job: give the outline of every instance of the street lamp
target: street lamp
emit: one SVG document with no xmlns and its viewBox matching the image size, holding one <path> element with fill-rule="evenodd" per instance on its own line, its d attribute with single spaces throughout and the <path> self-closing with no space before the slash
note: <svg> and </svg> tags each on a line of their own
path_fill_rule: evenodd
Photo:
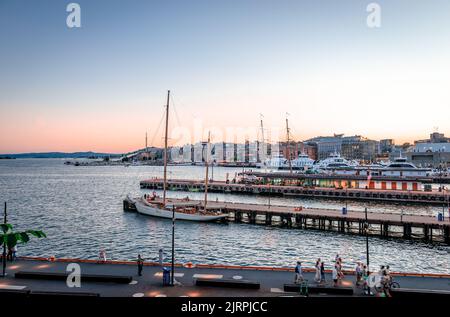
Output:
<svg viewBox="0 0 450 317">
<path fill-rule="evenodd" d="M 443 207 L 442 212 L 442 218 L 443 216 L 442 220 L 445 220 L 445 191 L 446 189 L 444 185 L 441 185 L 441 187 L 443 195 L 443 199 L 442 203 L 443 201 L 442 209 Z M 450 215 L 449 216 L 450 218 Z"/>
<path fill-rule="evenodd" d="M 175 228 L 175 207 L 173 204 L 172 209 L 172 246 L 172 250 L 171 269 L 171 286 L 174 286 L 174 252 L 175 252 L 174 248 L 174 244 L 175 238 L 174 240 Z"/>
<path fill-rule="evenodd" d="M 369 238 L 368 233 L 369 229 L 368 216 L 367 206 L 365 209 L 365 222 L 364 227 L 366 239 L 366 258 L 367 272 L 368 277 L 370 272 L 369 267 Z M 370 286 L 368 286 L 368 295 L 371 295 Z"/>
<path fill-rule="evenodd" d="M 2 261 L 3 268 L 3 272 L 2 276 L 5 277 L 6 275 L 6 257 L 7 253 L 6 248 L 6 243 L 3 243 L 3 263 Z M 7 222 L 7 204 L 5 201 L 4 206 L 4 223 L 6 226 Z"/>
</svg>

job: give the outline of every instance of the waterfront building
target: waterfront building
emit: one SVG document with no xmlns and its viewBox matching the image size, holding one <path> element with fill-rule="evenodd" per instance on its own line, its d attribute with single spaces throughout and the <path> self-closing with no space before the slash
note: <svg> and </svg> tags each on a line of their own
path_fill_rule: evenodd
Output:
<svg viewBox="0 0 450 317">
<path fill-rule="evenodd" d="M 341 153 L 341 149 L 343 134 L 336 134 L 332 136 L 321 136 L 317 137 L 307 140 L 308 143 L 315 143 L 317 147 L 317 159 L 320 160 L 326 159 L 326 158 L 335 153 Z"/>
<path fill-rule="evenodd" d="M 351 160 L 375 161 L 376 158 L 379 153 L 379 141 L 370 140 L 361 136 L 353 136 L 355 137 L 343 138 L 341 146 L 341 155 L 345 158 Z"/>
<path fill-rule="evenodd" d="M 394 140 L 392 139 L 383 139 L 381 140 L 380 141 L 380 152 L 383 154 L 387 153 L 391 153 L 395 144 Z"/>
<path fill-rule="evenodd" d="M 406 157 L 412 162 L 417 165 L 426 167 L 430 167 L 442 169 L 447 169 L 450 164 L 450 138 L 446 138 L 443 134 L 437 133 L 433 133 L 430 135 L 430 139 L 425 140 L 415 141 L 415 145 L 413 146 L 411 150 L 406 153 Z"/>
</svg>

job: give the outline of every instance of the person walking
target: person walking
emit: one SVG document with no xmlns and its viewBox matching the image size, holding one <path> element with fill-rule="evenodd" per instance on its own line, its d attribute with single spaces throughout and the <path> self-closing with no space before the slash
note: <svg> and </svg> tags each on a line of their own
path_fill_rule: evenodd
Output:
<svg viewBox="0 0 450 317">
<path fill-rule="evenodd" d="M 101 263 L 102 261 L 102 263 L 106 262 L 106 252 L 102 247 L 99 253 L 99 259 Z"/>
<path fill-rule="evenodd" d="M 17 249 L 18 251 L 17 246 L 16 244 L 12 249 L 12 261 L 15 261 L 17 258 Z"/>
<path fill-rule="evenodd" d="M 335 287 L 339 286 L 338 285 L 338 272 L 336 263 L 333 267 L 332 272 L 332 277 L 334 284 Z"/>
<path fill-rule="evenodd" d="M 321 261 L 320 258 L 316 261 L 315 268 L 315 280 L 318 284 L 319 283 L 321 278 L 320 273 L 320 265 Z"/>
<path fill-rule="evenodd" d="M 163 255 L 164 251 L 163 253 L 163 248 L 160 248 L 159 251 L 159 263 L 160 267 L 163 267 Z"/>
<path fill-rule="evenodd" d="M 13 248 L 9 247 L 7 252 L 6 259 L 8 261 L 12 261 L 12 253 L 13 255 L 12 249 Z"/>
<path fill-rule="evenodd" d="M 304 279 L 303 278 L 301 262 L 299 261 L 297 261 L 297 264 L 295 268 L 295 278 L 294 283 L 297 284 L 300 282 L 303 282 Z"/>
<path fill-rule="evenodd" d="M 344 274 L 342 268 L 342 259 L 340 256 L 338 259 L 338 278 L 342 280 L 344 278 Z"/>
<path fill-rule="evenodd" d="M 325 277 L 325 273 L 324 262 L 321 262 L 320 269 L 321 281 L 319 282 L 323 283 L 326 283 Z"/>
<path fill-rule="evenodd" d="M 138 254 L 137 264 L 138 268 L 138 276 L 142 276 L 142 274 L 144 263 L 144 259 L 140 256 L 142 255 Z"/>
<path fill-rule="evenodd" d="M 362 273 L 361 263 L 359 262 L 358 261 L 355 268 L 355 272 L 356 280 L 355 285 L 358 286 L 360 285 Z"/>
</svg>

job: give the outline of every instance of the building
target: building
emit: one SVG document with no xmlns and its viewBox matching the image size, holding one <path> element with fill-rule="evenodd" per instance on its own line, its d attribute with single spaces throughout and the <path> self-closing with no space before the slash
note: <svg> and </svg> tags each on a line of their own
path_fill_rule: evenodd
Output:
<svg viewBox="0 0 450 317">
<path fill-rule="evenodd" d="M 391 153 L 395 144 L 394 140 L 392 139 L 383 139 L 381 140 L 380 141 L 380 152 L 383 154 L 387 153 Z"/>
<path fill-rule="evenodd" d="M 359 136 L 353 136 L 355 137 L 343 138 L 341 146 L 341 156 L 347 159 L 352 160 L 375 161 L 377 156 L 379 153 L 379 142 L 372 140 Z"/>
<path fill-rule="evenodd" d="M 450 138 L 445 137 L 444 134 L 436 133 L 431 133 L 429 139 L 416 141 L 413 143 L 415 143 L 411 150 L 406 153 L 408 160 L 415 164 L 419 166 L 436 168 L 443 169 L 447 169 L 450 165 Z"/>
<path fill-rule="evenodd" d="M 379 151 L 379 145 L 378 141 L 370 140 L 357 135 L 353 136 L 345 136 L 342 134 L 335 134 L 332 136 L 321 136 L 310 139 L 304 142 L 304 143 L 308 144 L 308 149 L 311 153 L 311 158 L 317 160 L 321 160 L 325 159 L 331 155 L 337 153 L 349 159 L 364 160 L 374 160 Z M 342 148 L 344 144 L 344 153 Z"/>
</svg>

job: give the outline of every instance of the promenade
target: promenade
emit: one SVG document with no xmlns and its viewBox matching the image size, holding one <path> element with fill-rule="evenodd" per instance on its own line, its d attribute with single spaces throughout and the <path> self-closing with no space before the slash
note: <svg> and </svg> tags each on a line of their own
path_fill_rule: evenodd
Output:
<svg viewBox="0 0 450 317">
<path fill-rule="evenodd" d="M 2 290 L 28 290 L 34 292 L 69 292 L 96 293 L 103 297 L 235 297 L 263 297 L 300 296 L 300 294 L 291 292 L 284 292 L 283 284 L 292 284 L 294 276 L 292 269 L 282 268 L 228 267 L 217 267 L 205 265 L 192 268 L 180 267 L 175 267 L 175 278 L 180 284 L 173 287 L 162 286 L 162 269 L 154 263 L 145 263 L 142 276 L 137 276 L 137 266 L 132 262 L 110 262 L 98 264 L 94 261 L 86 261 L 70 259 L 52 262 L 41 260 L 22 259 L 8 264 L 7 277 L 0 279 L 0 297 Z M 443 275 L 397 274 L 393 273 L 394 280 L 400 283 L 401 287 L 410 289 L 450 291 L 450 275 Z M 79 263 L 81 268 L 81 288 L 69 288 L 64 281 L 25 279 L 14 278 L 14 273 L 21 271 L 57 272 L 64 273 L 69 263 Z M 260 283 L 260 289 L 239 289 L 219 287 L 204 287 L 195 285 L 195 279 L 215 279 L 248 280 Z M 89 274 L 131 276 L 133 280 L 128 284 L 105 283 L 95 282 L 83 282 L 83 274 Z M 353 288 L 354 297 L 366 296 L 361 288 L 354 285 L 355 277 L 348 272 L 339 287 Z M 304 276 L 309 282 L 310 287 L 315 285 L 313 272 L 305 272 Z M 332 287 L 331 274 L 327 271 L 325 284 Z M 328 296 L 320 293 L 309 296 Z"/>
</svg>

